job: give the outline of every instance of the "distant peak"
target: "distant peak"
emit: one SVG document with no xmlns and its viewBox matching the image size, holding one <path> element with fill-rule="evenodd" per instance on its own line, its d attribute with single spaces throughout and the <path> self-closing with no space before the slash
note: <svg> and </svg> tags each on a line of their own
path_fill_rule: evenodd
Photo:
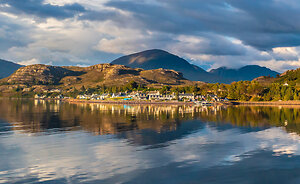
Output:
<svg viewBox="0 0 300 184">
<path fill-rule="evenodd" d="M 140 52 L 160 52 L 169 53 L 167 51 L 160 49 L 151 49 L 142 51 Z"/>
<path fill-rule="evenodd" d="M 245 69 L 252 69 L 261 68 L 270 70 L 270 69 L 264 66 L 254 65 L 247 65 L 237 68 L 232 68 L 224 66 L 214 69 L 210 70 L 212 71 L 219 70 L 234 70 L 239 71 Z"/>
<path fill-rule="evenodd" d="M 22 66 L 22 65 L 15 63 L 11 61 L 3 60 L 5 59 L 0 59 L 0 63 L 8 63 L 16 65 Z"/>
<path fill-rule="evenodd" d="M 223 66 L 218 68 L 212 69 L 212 70 L 225 69 L 231 69 L 225 66 Z"/>
<path fill-rule="evenodd" d="M 135 54 L 130 54 L 133 55 L 148 54 L 170 54 L 170 55 L 172 54 L 164 50 L 158 49 L 148 49 L 150 50 L 146 50 L 134 53 Z"/>
<path fill-rule="evenodd" d="M 242 67 L 239 69 L 244 68 L 265 68 L 267 67 L 256 65 L 247 65 Z"/>
</svg>

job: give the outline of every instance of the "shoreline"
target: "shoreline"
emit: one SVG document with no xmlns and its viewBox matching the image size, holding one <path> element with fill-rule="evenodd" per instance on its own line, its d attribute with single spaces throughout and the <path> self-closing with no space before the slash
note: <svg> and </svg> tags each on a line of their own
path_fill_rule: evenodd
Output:
<svg viewBox="0 0 300 184">
<path fill-rule="evenodd" d="M 71 103 L 81 103 L 100 104 L 114 104 L 119 105 L 117 104 L 122 104 L 127 105 L 125 104 L 138 105 L 196 105 L 196 104 L 192 102 L 166 101 L 162 102 L 158 101 L 107 101 L 91 100 L 87 100 L 69 99 L 64 99 L 62 100 Z M 212 102 L 213 106 L 291 106 L 300 107 L 300 101 L 286 101 L 266 102 L 250 102 L 244 101 L 246 102 L 236 101 L 233 101 L 229 102 Z"/>
<path fill-rule="evenodd" d="M 265 101 L 253 102 L 243 101 L 245 102 L 241 101 L 231 101 L 232 105 L 238 105 L 245 106 L 249 105 L 254 106 L 292 106 L 290 105 L 295 106 L 300 106 L 300 101 Z"/>
<path fill-rule="evenodd" d="M 87 100 L 69 99 L 62 100 L 71 103 L 82 103 L 103 104 L 122 104 L 141 105 L 145 105 L 150 104 L 148 105 L 153 105 L 157 104 L 158 105 L 194 105 L 194 103 L 192 102 L 180 102 L 172 101 L 168 102 L 150 101 L 109 101 L 101 100 L 103 101 L 95 100 Z"/>
<path fill-rule="evenodd" d="M 145 101 L 141 100 L 141 101 L 137 100 L 129 101 L 121 101 L 101 100 L 90 100 L 70 99 L 61 99 L 47 98 L 43 99 L 31 98 L 14 98 L 0 97 L 0 99 L 21 99 L 42 100 L 57 100 L 72 103 L 89 103 L 110 104 L 137 104 L 135 105 L 143 104 L 147 104 L 156 105 L 154 104 L 161 105 L 195 105 L 195 103 L 193 102 L 173 101 Z M 300 106 L 300 100 L 298 101 L 261 101 L 255 102 L 243 101 L 239 101 L 219 102 L 210 102 L 214 105 L 231 105 L 236 106 L 234 105 L 247 106 Z"/>
</svg>

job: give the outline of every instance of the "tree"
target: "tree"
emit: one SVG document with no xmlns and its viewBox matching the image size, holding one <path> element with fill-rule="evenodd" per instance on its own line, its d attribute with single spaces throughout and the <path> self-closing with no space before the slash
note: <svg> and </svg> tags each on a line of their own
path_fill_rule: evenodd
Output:
<svg viewBox="0 0 300 184">
<path fill-rule="evenodd" d="M 293 100 L 293 92 L 291 88 L 290 87 L 286 89 L 285 94 L 283 99 L 286 101 L 291 100 Z"/>
<path fill-rule="evenodd" d="M 138 84 L 134 81 L 130 81 L 127 85 L 125 85 L 123 89 L 125 89 L 125 91 L 128 90 L 133 90 L 138 88 Z"/>
<path fill-rule="evenodd" d="M 170 89 L 170 87 L 168 86 L 163 86 L 160 90 L 161 95 L 162 94 L 166 94 L 166 91 L 167 93 Z"/>
<path fill-rule="evenodd" d="M 295 91 L 294 94 L 293 99 L 296 100 L 300 100 L 299 96 L 297 91 Z"/>
<path fill-rule="evenodd" d="M 85 92 L 86 90 L 85 86 L 83 85 L 80 89 L 81 92 Z"/>
</svg>

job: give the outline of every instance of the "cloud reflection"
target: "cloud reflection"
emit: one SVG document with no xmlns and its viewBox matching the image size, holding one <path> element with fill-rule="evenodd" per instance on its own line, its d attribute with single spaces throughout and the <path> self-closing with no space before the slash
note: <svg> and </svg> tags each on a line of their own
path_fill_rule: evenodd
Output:
<svg viewBox="0 0 300 184">
<path fill-rule="evenodd" d="M 192 166 L 198 169 L 210 168 L 225 165 L 233 165 L 243 160 L 254 156 L 258 153 L 264 151 L 271 151 L 277 156 L 288 154 L 294 156 L 299 156 L 299 150 L 300 140 L 298 135 L 287 133 L 281 128 L 272 128 L 260 131 L 243 133 L 236 128 L 223 131 L 219 131 L 215 128 L 207 124 L 204 128 L 185 137 L 167 142 L 168 146 L 151 149 L 147 149 L 147 146 L 139 146 L 130 144 L 126 139 L 117 139 L 113 136 L 107 136 L 95 137 L 83 132 L 50 135 L 40 136 L 12 135 L 0 142 L 5 149 L 0 152 L 6 157 L 6 161 L 10 162 L 15 158 L 20 159 L 20 164 L 15 164 L 5 163 L 12 165 L 9 173 L 1 172 L 3 184 L 13 177 L 15 182 L 34 177 L 38 178 L 38 181 L 64 180 L 72 182 L 100 180 L 112 178 L 116 175 L 128 174 L 135 172 L 139 176 L 139 171 L 167 166 L 176 163 L 182 167 L 187 167 Z M 12 150 L 7 149 L 13 145 L 16 149 L 18 154 L 11 155 Z M 132 177 L 137 177 L 130 174 L 128 180 Z M 25 178 L 20 176 L 25 175 Z"/>
<path fill-rule="evenodd" d="M 300 143 L 299 132 L 296 125 L 298 117 L 293 115 L 300 109 L 259 107 L 243 107 L 213 108 L 202 109 L 195 107 L 132 106 L 132 107 L 117 106 L 69 104 L 52 102 L 34 103 L 30 101 L 19 103 L 15 101 L 0 101 L 0 108 L 3 104 L 7 108 L 1 108 L 0 118 L 6 121 L 0 121 L 0 157 L 5 158 L 0 161 L 0 183 L 15 182 L 42 182 L 49 181 L 57 183 L 77 183 L 81 182 L 116 183 L 136 183 L 148 181 L 173 181 L 177 184 L 187 174 L 186 181 L 204 181 L 212 175 L 202 173 L 211 173 L 214 169 L 221 173 L 232 171 L 230 175 L 236 177 L 244 169 L 248 174 L 258 169 L 272 171 L 284 168 L 296 168 L 300 160 Z M 179 172 L 183 175 L 174 174 Z M 219 175 L 220 179 L 225 176 Z M 202 180 L 198 180 L 201 175 Z"/>
</svg>

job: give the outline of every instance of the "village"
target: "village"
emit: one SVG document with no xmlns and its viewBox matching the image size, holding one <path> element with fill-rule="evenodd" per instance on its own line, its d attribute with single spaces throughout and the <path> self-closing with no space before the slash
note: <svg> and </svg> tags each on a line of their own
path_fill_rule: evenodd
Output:
<svg viewBox="0 0 300 184">
<path fill-rule="evenodd" d="M 74 98 L 73 99 L 83 100 L 104 101 L 114 100 L 115 101 L 158 101 L 185 102 L 224 102 L 228 101 L 228 99 L 219 97 L 218 96 L 213 94 L 201 95 L 196 94 L 192 93 L 165 93 L 163 94 L 159 91 L 151 91 L 143 92 L 137 91 L 134 91 L 130 92 L 108 93 L 99 94 L 95 93 L 91 94 L 82 94 L 78 95 Z M 46 99 L 50 98 L 57 99 L 71 99 L 71 97 L 66 96 L 62 95 L 60 90 L 56 89 L 47 92 L 50 93 L 54 93 L 58 94 L 57 96 L 41 95 L 37 94 L 33 97 L 36 99 Z"/>
</svg>

